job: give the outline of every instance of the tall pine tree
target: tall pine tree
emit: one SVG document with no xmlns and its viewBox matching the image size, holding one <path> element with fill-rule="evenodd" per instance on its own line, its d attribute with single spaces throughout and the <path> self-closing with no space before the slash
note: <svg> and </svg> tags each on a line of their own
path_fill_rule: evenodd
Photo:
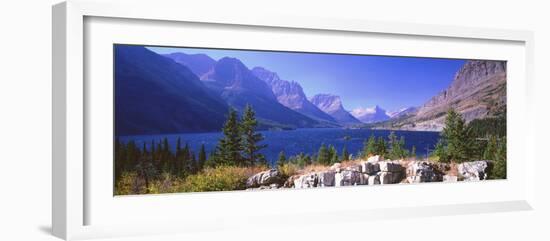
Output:
<svg viewBox="0 0 550 241">
<path fill-rule="evenodd" d="M 287 161 L 286 155 L 285 155 L 284 151 L 281 151 L 279 154 L 277 162 L 277 166 L 280 167 L 284 165 Z"/>
<path fill-rule="evenodd" d="M 329 164 L 333 164 L 338 162 L 339 160 L 338 154 L 336 148 L 332 145 L 330 145 L 328 149 L 330 162 Z"/>
<path fill-rule="evenodd" d="M 348 161 L 350 156 L 350 154 L 347 150 L 347 148 L 348 147 L 344 146 L 342 151 L 342 155 L 341 160 L 344 161 Z"/>
<path fill-rule="evenodd" d="M 206 163 L 207 159 L 206 153 L 205 146 L 206 145 L 202 144 L 201 145 L 198 156 L 198 164 L 199 170 L 202 170 L 204 167 Z"/>
<path fill-rule="evenodd" d="M 376 150 L 375 152 L 377 155 L 384 156 L 387 154 L 387 149 L 386 142 L 382 136 L 379 136 L 375 146 L 376 146 Z"/>
<path fill-rule="evenodd" d="M 217 157 L 218 161 L 217 165 L 241 165 L 243 159 L 241 155 L 242 147 L 242 141 L 238 118 L 236 110 L 230 109 L 227 119 L 222 129 L 223 137 L 219 140 Z"/>
<path fill-rule="evenodd" d="M 255 116 L 255 112 L 250 105 L 247 105 L 244 110 L 243 116 L 241 122 L 240 129 L 243 136 L 242 137 L 243 156 L 241 165 L 253 165 L 259 162 L 264 159 L 263 155 L 259 151 L 267 146 L 263 144 L 259 144 L 264 138 L 261 133 L 256 132 L 258 122 Z"/>
<path fill-rule="evenodd" d="M 470 159 L 473 154 L 473 148 L 475 145 L 475 139 L 472 134 L 470 128 L 466 125 L 464 120 L 459 113 L 454 110 L 455 109 L 451 109 L 447 112 L 447 116 L 445 122 L 445 126 L 441 134 L 442 140 L 445 145 L 446 143 L 446 158 L 453 161 L 460 162 L 466 161 Z"/>
<path fill-rule="evenodd" d="M 367 158 L 372 155 L 376 155 L 377 150 L 376 145 L 376 139 L 374 135 L 372 133 L 370 137 L 369 137 L 368 141 L 364 142 L 363 153 L 363 158 Z"/>
<path fill-rule="evenodd" d="M 330 154 L 325 144 L 322 144 L 318 152 L 317 161 L 320 164 L 326 165 L 330 164 L 331 158 Z"/>
</svg>

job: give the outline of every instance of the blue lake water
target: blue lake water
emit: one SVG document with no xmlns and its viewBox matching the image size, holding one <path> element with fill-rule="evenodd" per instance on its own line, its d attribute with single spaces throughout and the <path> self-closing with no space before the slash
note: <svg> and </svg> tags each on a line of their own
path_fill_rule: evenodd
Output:
<svg viewBox="0 0 550 241">
<path fill-rule="evenodd" d="M 260 131 L 263 135 L 265 139 L 260 143 L 267 144 L 267 147 L 261 151 L 267 158 L 272 163 L 276 160 L 280 152 L 284 151 L 287 157 L 298 154 L 302 152 L 309 155 L 316 154 L 322 144 L 329 145 L 334 145 L 340 154 L 345 145 L 348 151 L 355 156 L 362 150 L 363 142 L 372 135 L 377 137 L 381 136 L 387 139 L 391 131 L 385 130 L 351 129 L 329 128 L 311 128 L 309 129 L 302 129 L 279 131 Z M 182 144 L 188 143 L 192 150 L 197 153 L 203 143 L 208 154 L 214 149 L 222 135 L 222 132 L 210 132 L 208 133 L 193 133 L 150 135 L 123 136 L 119 137 L 120 141 L 125 143 L 131 140 L 135 141 L 138 147 L 142 147 L 144 142 L 149 150 L 152 139 L 157 143 L 166 137 L 172 149 L 174 150 L 178 137 L 181 138 Z M 426 155 L 428 150 L 431 152 L 439 139 L 439 132 L 411 131 L 394 131 L 398 137 L 404 136 L 405 140 L 405 147 L 410 150 L 415 145 L 417 155 L 422 156 Z"/>
</svg>

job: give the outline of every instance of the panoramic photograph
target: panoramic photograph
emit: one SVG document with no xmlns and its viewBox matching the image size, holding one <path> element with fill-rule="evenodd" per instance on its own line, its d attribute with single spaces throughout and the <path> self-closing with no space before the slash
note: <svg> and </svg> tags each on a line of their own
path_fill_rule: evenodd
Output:
<svg viewBox="0 0 550 241">
<path fill-rule="evenodd" d="M 114 195 L 128 195 L 220 191 L 273 190 L 429 183 L 449 183 L 506 179 L 506 61 L 458 59 L 248 50 L 114 44 L 113 48 L 114 68 L 114 134 L 113 141 Z"/>
</svg>

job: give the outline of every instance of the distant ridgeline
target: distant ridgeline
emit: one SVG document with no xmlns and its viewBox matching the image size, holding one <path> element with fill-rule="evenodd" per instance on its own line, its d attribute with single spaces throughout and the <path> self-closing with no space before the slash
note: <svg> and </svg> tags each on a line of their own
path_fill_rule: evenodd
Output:
<svg viewBox="0 0 550 241">
<path fill-rule="evenodd" d="M 239 59 L 226 57 L 217 61 L 204 54 L 196 54 L 174 53 L 161 55 L 141 46 L 115 45 L 115 136 L 205 132 L 220 132 L 230 108 L 234 109 L 241 115 L 245 105 L 250 104 L 256 112 L 260 130 L 330 127 L 360 127 L 377 129 L 442 131 L 446 112 L 453 107 L 469 123 L 475 120 L 497 118 L 486 121 L 476 121 L 476 125 L 495 129 L 496 122 L 505 120 L 506 106 L 506 61 L 468 60 L 457 73 L 449 87 L 419 107 L 410 107 L 389 113 L 380 107 L 357 109 L 351 112 L 343 108 L 342 98 L 331 94 L 318 94 L 308 99 L 298 82 L 283 80 L 276 73 L 261 67 L 248 68 Z"/>
<path fill-rule="evenodd" d="M 506 62 L 502 61 L 478 60 L 471 60 L 466 62 L 462 68 L 458 71 L 449 87 L 432 98 L 423 105 L 415 110 L 383 122 L 366 125 L 367 128 L 384 129 L 417 130 L 441 131 L 444 125 L 444 122 L 447 111 L 452 108 L 459 112 L 467 123 L 477 120 L 474 124 L 481 127 L 493 129 L 502 129 L 503 124 L 505 127 L 506 115 Z M 482 122 L 481 119 L 489 119 Z"/>
<path fill-rule="evenodd" d="M 218 62 L 204 54 L 190 55 L 179 53 L 160 55 L 142 46 L 115 45 L 115 131 L 117 136 L 128 135 L 220 131 L 230 106 L 241 114 L 247 104 L 253 106 L 256 111 L 260 129 L 287 129 L 321 127 L 338 127 L 348 124 L 350 120 L 341 122 L 329 113 L 323 111 L 308 100 L 299 84 L 279 79 L 278 75 L 260 67 L 250 70 L 237 58 L 222 58 Z M 350 115 L 352 122 L 361 123 L 355 119 Z"/>
</svg>

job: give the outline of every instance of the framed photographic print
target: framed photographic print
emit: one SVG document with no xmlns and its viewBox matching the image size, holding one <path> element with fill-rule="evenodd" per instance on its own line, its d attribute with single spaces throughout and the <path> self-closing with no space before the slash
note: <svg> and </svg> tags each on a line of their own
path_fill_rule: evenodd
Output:
<svg viewBox="0 0 550 241">
<path fill-rule="evenodd" d="M 534 158 L 528 150 L 533 141 L 531 130 L 522 128 L 528 124 L 532 41 L 531 32 L 330 19 L 285 18 L 267 15 L 233 16 L 207 16 L 182 7 L 182 3 L 155 3 L 156 12 L 147 11 L 154 3 L 127 4 L 120 2 L 69 1 L 53 7 L 54 66 L 53 229 L 56 236 L 68 239 L 159 233 L 190 232 L 228 228 L 244 223 L 253 226 L 253 219 L 261 218 L 273 225 L 294 225 L 303 217 L 331 216 L 333 220 L 352 220 L 476 213 L 532 209 Z M 332 205 L 337 199 L 347 205 Z"/>
</svg>

